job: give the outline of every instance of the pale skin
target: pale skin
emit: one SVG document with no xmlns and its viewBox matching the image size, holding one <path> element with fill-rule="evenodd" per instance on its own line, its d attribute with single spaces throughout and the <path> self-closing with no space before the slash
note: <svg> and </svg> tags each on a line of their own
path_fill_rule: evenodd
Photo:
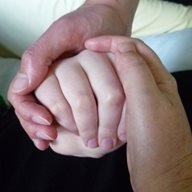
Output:
<svg viewBox="0 0 192 192">
<path fill-rule="evenodd" d="M 37 89 L 35 92 L 37 99 L 45 106 L 49 109 L 57 123 L 64 128 L 66 132 L 70 130 L 81 136 L 86 146 L 90 148 L 96 148 L 99 146 L 105 151 L 111 150 L 118 145 L 122 144 L 119 139 L 126 132 L 122 128 L 122 122 L 121 120 L 124 102 L 124 93 L 119 79 L 115 71 L 109 56 L 105 54 L 101 54 L 86 50 L 75 56 L 67 59 L 61 60 L 54 64 L 50 70 L 47 77 Z"/>
<path fill-rule="evenodd" d="M 125 115 L 124 127 L 126 132 L 125 136 L 127 141 L 127 160 L 132 186 L 134 191 L 151 192 L 173 192 L 177 191 L 186 192 L 190 192 L 192 188 L 192 136 L 188 120 L 177 90 L 177 85 L 175 79 L 168 73 L 155 53 L 142 42 L 138 40 L 117 36 L 105 36 L 86 41 L 86 46 L 89 50 L 113 54 L 113 67 L 119 78 L 123 88 L 126 100 L 124 109 Z M 81 156 L 100 157 L 107 152 L 99 148 L 93 149 L 87 148 L 79 137 L 58 126 L 59 131 L 57 139 L 51 145 L 52 149 L 57 152 L 66 155 L 70 154 Z M 40 86 L 38 91 L 42 91 Z"/>
<path fill-rule="evenodd" d="M 131 31 L 131 26 L 138 1 L 136 0 L 87 0 L 80 8 L 73 12 L 60 18 L 50 26 L 48 30 L 30 47 L 25 52 L 23 55 L 20 67 L 10 86 L 8 93 L 8 99 L 15 109 L 17 116 L 26 132 L 34 142 L 37 147 L 42 150 L 46 149 L 49 145 L 50 139 L 55 139 L 57 135 L 55 127 L 53 124 L 54 119 L 48 110 L 44 106 L 39 105 L 32 93 L 40 84 L 46 76 L 49 68 L 55 61 L 68 52 L 78 52 L 84 49 L 84 42 L 89 38 L 106 34 L 126 34 L 128 29 L 129 34 Z M 98 126 L 93 129 L 97 130 Z"/>
</svg>

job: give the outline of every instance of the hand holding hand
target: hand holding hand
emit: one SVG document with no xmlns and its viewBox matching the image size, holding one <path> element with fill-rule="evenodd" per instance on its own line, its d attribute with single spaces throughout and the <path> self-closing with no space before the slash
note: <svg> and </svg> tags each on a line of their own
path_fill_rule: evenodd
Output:
<svg viewBox="0 0 192 192">
<path fill-rule="evenodd" d="M 126 97 L 126 111 L 125 119 L 127 146 L 127 160 L 132 184 L 134 191 L 154 191 L 191 191 L 192 185 L 191 179 L 192 175 L 191 166 L 192 168 L 192 137 L 189 124 L 177 90 L 177 85 L 175 80 L 166 70 L 159 59 L 152 50 L 139 40 L 131 39 L 123 37 L 114 37 L 109 36 L 92 39 L 86 42 L 86 47 L 91 50 L 105 52 L 112 52 L 115 56 L 114 66 L 120 79 L 124 89 Z"/>
<path fill-rule="evenodd" d="M 119 138 L 123 131 L 122 126 L 122 111 L 124 103 L 124 93 L 121 85 L 110 59 L 107 55 L 85 50 L 73 57 L 59 61 L 53 65 L 46 78 L 37 89 L 35 92 L 37 99 L 45 106 L 49 109 L 54 118 L 56 123 L 60 125 L 60 129 L 58 137 L 54 143 L 57 143 L 57 147 L 53 148 L 58 152 L 61 151 L 62 145 L 66 146 L 66 139 L 62 139 L 67 131 L 70 132 L 76 133 L 76 138 L 81 137 L 86 147 L 93 148 L 101 147 L 104 152 L 110 151 L 115 147 L 119 146 L 123 142 L 120 142 Z M 68 134 L 71 138 L 72 133 Z M 63 149 L 60 153 L 63 153 Z"/>
<path fill-rule="evenodd" d="M 10 86 L 8 94 L 8 99 L 15 109 L 15 111 L 23 127 L 38 148 L 42 150 L 46 149 L 49 145 L 50 140 L 54 140 L 57 135 L 56 130 L 52 124 L 53 118 L 46 108 L 38 104 L 32 93 L 44 79 L 50 66 L 56 60 L 70 52 L 78 52 L 84 48 L 84 41 L 89 38 L 104 34 L 122 34 L 126 32 L 127 27 L 122 24 L 121 17 L 119 17 L 119 12 L 113 7 L 103 3 L 86 3 L 75 11 L 68 14 L 62 17 L 52 24 L 48 30 L 28 49 L 27 49 L 23 55 L 20 68 L 16 76 Z"/>
</svg>

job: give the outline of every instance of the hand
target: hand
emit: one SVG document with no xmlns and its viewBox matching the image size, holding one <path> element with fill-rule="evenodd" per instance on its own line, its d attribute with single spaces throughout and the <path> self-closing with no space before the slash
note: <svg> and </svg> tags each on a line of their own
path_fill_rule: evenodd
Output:
<svg viewBox="0 0 192 192">
<path fill-rule="evenodd" d="M 64 155 L 68 155 L 78 157 L 84 157 L 99 158 L 117 149 L 123 145 L 124 144 L 123 142 L 119 142 L 111 149 L 107 149 L 100 147 L 94 148 L 90 148 L 85 145 L 82 139 L 82 137 L 69 131 L 58 125 L 57 126 L 58 135 L 57 137 L 54 141 L 50 142 L 50 146 L 53 151 L 60 154 Z"/>
<path fill-rule="evenodd" d="M 122 34 L 126 32 L 127 26 L 123 25 L 119 16 L 119 12 L 114 8 L 103 3 L 91 3 L 84 5 L 77 10 L 69 14 L 62 17 L 52 24 L 48 30 L 28 49 L 27 49 L 23 55 L 20 68 L 16 76 L 10 86 L 8 93 L 8 99 L 15 109 L 15 111 L 23 127 L 38 148 L 42 150 L 46 149 L 49 145 L 49 141 L 55 139 L 57 135 L 56 130 L 52 124 L 53 118 L 46 108 L 38 104 L 33 95 L 32 92 L 42 82 L 46 75 L 49 67 L 53 62 L 69 52 L 78 52 L 84 48 L 83 44 L 86 39 L 103 34 Z"/>
<path fill-rule="evenodd" d="M 106 152 L 123 143 L 119 141 L 118 136 L 122 134 L 120 126 L 121 119 L 124 102 L 124 93 L 118 77 L 109 58 L 106 54 L 101 54 L 85 50 L 76 56 L 67 59 L 61 60 L 54 64 L 50 70 L 48 75 L 35 92 L 37 99 L 53 114 L 54 118 L 59 125 L 63 127 L 63 132 L 60 126 L 59 137 L 56 139 L 57 147 L 54 147 L 54 150 L 60 153 L 63 143 L 68 146 L 65 139 L 62 139 L 67 132 L 66 130 L 75 132 L 80 135 L 84 142 L 85 146 L 91 148 L 95 148 L 99 146 Z M 67 141 L 78 136 L 69 136 L 73 133 L 68 133 L 69 137 Z"/>
<path fill-rule="evenodd" d="M 92 39 L 86 42 L 86 47 L 92 50 L 106 52 L 112 52 L 115 56 L 115 68 L 118 74 L 124 89 L 126 97 L 126 126 L 127 148 L 127 159 L 132 185 L 135 191 L 149 192 L 162 191 L 168 192 L 173 191 L 191 191 L 192 187 L 192 137 L 189 124 L 182 104 L 178 93 L 175 79 L 169 74 L 153 51 L 140 41 L 123 37 L 113 37 L 109 36 Z"/>
</svg>

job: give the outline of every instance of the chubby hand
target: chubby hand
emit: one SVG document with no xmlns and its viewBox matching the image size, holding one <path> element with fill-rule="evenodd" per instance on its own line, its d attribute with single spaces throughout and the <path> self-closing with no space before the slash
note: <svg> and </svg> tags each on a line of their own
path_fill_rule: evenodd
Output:
<svg viewBox="0 0 192 192">
<path fill-rule="evenodd" d="M 57 135 L 56 129 L 52 125 L 53 119 L 48 110 L 37 102 L 32 92 L 38 87 L 45 77 L 51 65 L 62 56 L 67 54 L 69 52 L 79 52 L 84 49 L 84 41 L 89 38 L 103 34 L 121 34 L 126 33 L 127 26 L 121 21 L 120 12 L 116 7 L 106 5 L 109 3 L 94 2 L 86 1 L 86 3 L 73 12 L 63 16 L 53 23 L 38 40 L 25 51 L 23 55 L 20 67 L 16 76 L 13 80 L 8 91 L 8 98 L 13 107 L 22 126 L 38 148 L 42 150 L 46 149 L 49 145 L 50 140 L 54 140 Z"/>
<path fill-rule="evenodd" d="M 162 191 L 166 192 L 175 191 L 191 191 L 192 187 L 192 137 L 189 123 L 177 90 L 177 85 L 175 80 L 172 75 L 168 73 L 155 53 L 141 41 L 124 37 L 114 36 L 105 36 L 86 41 L 86 47 L 91 50 L 105 52 L 110 52 L 114 54 L 114 66 L 122 84 L 126 96 L 125 121 L 127 144 L 127 159 L 132 185 L 134 191 L 151 192 Z"/>
<path fill-rule="evenodd" d="M 56 122 L 55 125 L 60 130 L 57 139 L 51 145 L 54 150 L 59 153 L 66 154 L 64 150 L 71 151 L 72 155 L 74 150 L 69 147 L 78 144 L 78 150 L 80 147 L 84 148 L 101 148 L 102 153 L 111 151 L 124 143 L 120 141 L 121 135 L 125 135 L 124 131 L 122 114 L 124 103 L 124 93 L 118 77 L 113 67 L 110 57 L 105 54 L 102 54 L 86 50 L 75 56 L 67 59 L 61 60 L 54 64 L 50 70 L 46 78 L 37 89 L 35 92 L 36 97 L 43 105 L 47 107 L 53 116 Z M 70 146 L 68 142 L 68 141 L 70 141 Z M 85 146 L 82 146 L 83 142 Z"/>
</svg>

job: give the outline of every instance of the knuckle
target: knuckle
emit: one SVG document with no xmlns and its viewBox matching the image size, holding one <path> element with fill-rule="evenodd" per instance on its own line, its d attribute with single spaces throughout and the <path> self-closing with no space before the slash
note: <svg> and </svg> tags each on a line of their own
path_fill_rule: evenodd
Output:
<svg viewBox="0 0 192 192">
<path fill-rule="evenodd" d="M 94 138 L 92 137 L 96 136 L 96 130 L 92 128 L 92 130 L 90 130 L 90 127 L 86 126 L 81 126 L 79 129 L 79 134 L 81 137 L 81 139 L 82 137 L 84 141 L 88 141 L 89 138 Z"/>
<path fill-rule="evenodd" d="M 132 53 L 136 52 L 136 48 L 135 44 L 133 40 L 129 40 L 124 42 L 119 43 L 117 47 L 118 49 L 121 53 L 129 53 L 134 52 Z"/>
<path fill-rule="evenodd" d="M 122 91 L 118 89 L 113 89 L 115 90 L 108 91 L 104 100 L 104 103 L 107 105 L 111 105 L 109 106 L 113 105 L 118 106 L 118 105 L 122 105 L 124 101 L 124 95 Z"/>
<path fill-rule="evenodd" d="M 62 104 L 58 102 L 56 102 L 52 103 L 49 107 L 49 108 L 51 112 L 52 113 L 56 116 L 60 116 L 62 114 L 68 113 L 69 112 L 69 108 L 68 110 L 67 106 L 63 105 Z"/>
<path fill-rule="evenodd" d="M 33 58 L 34 52 L 34 46 L 31 47 L 24 51 L 24 53 L 22 55 L 22 61 L 24 62 L 29 60 L 29 58 L 30 60 L 32 56 Z"/>
<path fill-rule="evenodd" d="M 22 53 L 21 62 L 21 66 L 23 66 L 25 68 L 29 67 L 31 64 L 32 59 L 35 57 L 35 48 L 33 44 L 31 47 L 24 51 L 23 55 Z"/>
<path fill-rule="evenodd" d="M 94 103 L 93 103 L 91 98 L 87 95 L 84 94 L 84 95 L 79 96 L 76 100 L 75 104 L 75 108 L 79 111 L 85 110 L 89 110 L 93 108 L 94 108 Z"/>
</svg>

